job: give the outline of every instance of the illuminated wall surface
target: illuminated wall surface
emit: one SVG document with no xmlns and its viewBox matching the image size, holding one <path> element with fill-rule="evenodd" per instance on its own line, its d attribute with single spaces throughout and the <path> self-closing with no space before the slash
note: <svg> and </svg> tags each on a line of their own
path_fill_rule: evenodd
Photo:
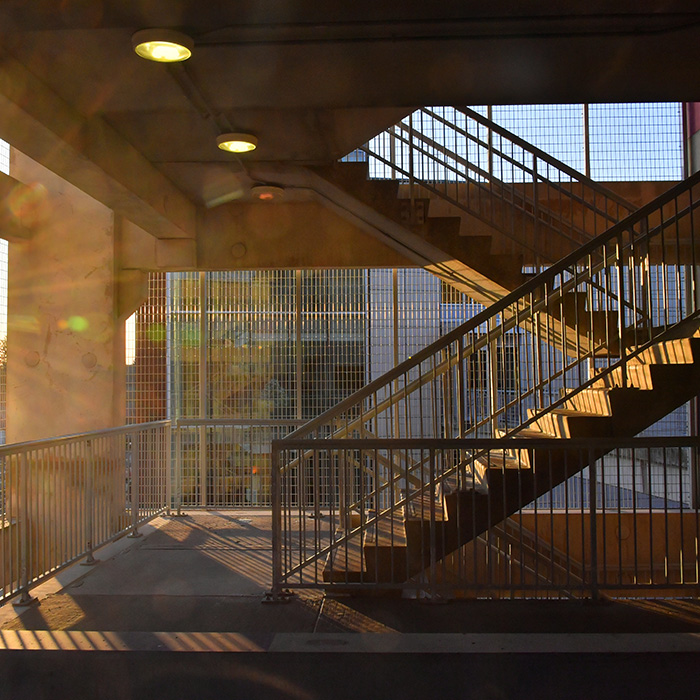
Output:
<svg viewBox="0 0 700 700">
<path fill-rule="evenodd" d="M 5 444 L 6 424 L 6 372 L 7 350 L 7 294 L 8 272 L 8 244 L 6 240 L 0 238 L 0 444 Z M 9 174 L 10 164 L 9 143 L 0 140 L 0 172 Z"/>
</svg>

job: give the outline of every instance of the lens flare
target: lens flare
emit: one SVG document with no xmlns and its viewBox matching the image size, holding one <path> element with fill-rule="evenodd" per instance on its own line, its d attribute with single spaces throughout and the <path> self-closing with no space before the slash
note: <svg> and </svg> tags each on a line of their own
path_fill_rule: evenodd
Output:
<svg viewBox="0 0 700 700">
<path fill-rule="evenodd" d="M 83 332 L 87 330 L 89 326 L 88 320 L 84 317 L 78 315 L 69 317 L 67 323 L 67 327 L 71 330 L 75 332 Z"/>
</svg>

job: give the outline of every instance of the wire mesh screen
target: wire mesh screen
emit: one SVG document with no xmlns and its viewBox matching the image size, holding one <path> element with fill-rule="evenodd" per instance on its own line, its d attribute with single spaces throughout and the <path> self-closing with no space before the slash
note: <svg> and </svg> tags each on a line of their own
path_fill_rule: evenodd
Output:
<svg viewBox="0 0 700 700">
<path fill-rule="evenodd" d="M 179 494 L 184 505 L 269 505 L 271 440 L 281 438 L 306 420 L 314 418 L 441 335 L 455 322 L 454 313 L 446 315 L 443 282 L 421 269 L 284 270 L 151 274 L 149 299 L 134 316 L 127 343 L 128 414 L 132 423 L 164 417 L 180 419 L 182 474 Z M 453 289 L 454 303 L 466 312 L 477 308 L 463 295 Z M 388 427 L 378 432 L 388 436 Z"/>
<path fill-rule="evenodd" d="M 657 180 L 680 180 L 683 176 L 683 136 L 681 103 L 636 103 L 632 104 L 591 104 L 589 108 L 590 138 L 590 162 L 591 178 L 602 181 Z"/>
<path fill-rule="evenodd" d="M 491 110 L 491 119 L 523 139 L 581 172 L 585 172 L 585 146 L 583 108 L 583 104 L 565 104 L 563 105 L 507 105 L 493 106 Z"/>
<path fill-rule="evenodd" d="M 258 420 L 306 420 L 315 417 L 435 339 L 455 323 L 460 313 L 471 313 L 479 307 L 455 290 L 446 304 L 443 282 L 421 269 L 352 269 L 348 270 L 284 270 L 151 274 L 149 298 L 130 321 L 127 336 L 127 394 L 129 422 L 174 418 Z M 203 318 L 200 309 L 203 298 L 207 311 Z"/>
<path fill-rule="evenodd" d="M 580 172 L 598 181 L 675 181 L 683 178 L 683 142 L 682 103 L 632 103 L 475 106 L 471 108 L 521 138 Z M 406 169 L 410 161 L 410 170 L 416 178 L 430 180 L 454 179 L 459 172 L 466 172 L 469 178 L 479 180 L 479 171 L 489 171 L 505 182 L 523 181 L 523 170 L 511 166 L 528 157 L 517 149 L 494 157 L 504 147 L 500 137 L 489 133 L 482 125 L 470 124 L 463 114 L 450 107 L 432 107 L 433 119 L 419 110 L 403 119 L 401 132 L 423 134 L 422 145 L 410 155 L 405 136 L 403 143 L 388 131 L 377 136 L 370 142 L 370 151 L 382 153 L 383 159 L 369 157 L 370 176 L 376 178 L 397 178 L 392 162 Z M 443 149 L 471 163 L 466 169 L 455 161 L 435 170 L 431 155 Z M 356 149 L 343 160 L 367 160 L 366 154 Z M 466 131 L 472 136 L 468 141 L 460 132 Z M 541 175 L 548 176 L 546 165 Z M 395 126 L 393 134 L 400 135 Z M 435 146 L 424 145 L 433 141 Z"/>
</svg>

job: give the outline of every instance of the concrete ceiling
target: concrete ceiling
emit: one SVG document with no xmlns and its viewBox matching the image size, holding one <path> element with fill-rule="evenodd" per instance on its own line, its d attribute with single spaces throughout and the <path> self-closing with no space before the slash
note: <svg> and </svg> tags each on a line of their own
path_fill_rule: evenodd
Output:
<svg viewBox="0 0 700 700">
<path fill-rule="evenodd" d="M 166 214 L 180 194 L 196 208 L 206 199 L 207 181 L 219 182 L 223 174 L 244 179 L 256 163 L 317 164 L 338 158 L 419 105 L 604 101 L 700 100 L 700 11 L 696 1 L 662 0 L 544 0 L 536 4 L 513 0 L 427 2 L 411 0 L 297 0 L 217 2 L 189 0 L 4 0 L 0 5 L 0 31 L 4 57 L 0 65 L 0 125 L 17 146 L 44 161 L 56 150 L 42 129 L 119 180 L 124 191 L 146 200 L 155 211 Z M 193 57 L 185 63 L 169 67 L 140 60 L 131 49 L 131 34 L 147 27 L 169 27 L 184 30 L 196 40 Z M 221 130 L 250 130 L 259 137 L 260 149 L 237 162 L 216 148 L 214 139 Z M 129 181 L 150 169 L 176 187 L 167 205 L 149 198 L 149 189 Z M 14 123 L 18 113 L 32 124 L 20 130 Z M 186 211 L 176 223 L 187 234 Z M 38 135 L 46 140 L 41 148 L 32 144 Z"/>
</svg>

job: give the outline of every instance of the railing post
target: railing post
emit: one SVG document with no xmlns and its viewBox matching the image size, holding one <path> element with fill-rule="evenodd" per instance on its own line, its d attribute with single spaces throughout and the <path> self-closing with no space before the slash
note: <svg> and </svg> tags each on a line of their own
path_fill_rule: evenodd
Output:
<svg viewBox="0 0 700 700">
<path fill-rule="evenodd" d="M 493 134 L 491 126 L 492 122 L 493 122 L 492 105 L 487 105 L 487 117 L 489 124 L 487 128 L 487 136 L 488 174 L 492 182 L 494 178 L 493 165 Z"/>
<path fill-rule="evenodd" d="M 339 486 L 339 518 L 342 530 L 346 532 L 350 530 L 350 518 L 348 509 L 348 505 L 350 497 L 348 490 L 346 470 L 346 462 L 344 449 L 340 448 L 338 452 Z"/>
<path fill-rule="evenodd" d="M 409 116 L 409 188 L 410 214 L 410 220 L 412 223 L 415 209 L 415 199 L 414 152 L 414 141 L 413 118 L 413 112 Z"/>
<path fill-rule="evenodd" d="M 533 153 L 533 163 L 532 167 L 533 187 L 532 191 L 533 203 L 533 232 L 532 247 L 535 252 L 534 261 L 536 265 L 539 265 L 541 256 L 537 251 L 537 242 L 543 238 L 539 236 L 541 223 L 539 213 L 540 209 L 538 177 L 537 155 Z"/>
<path fill-rule="evenodd" d="M 590 132 L 589 111 L 589 107 L 588 103 L 583 103 L 583 123 L 584 157 L 584 173 L 587 178 L 591 177 L 590 141 Z M 595 201 L 595 192 L 594 194 L 594 203 Z"/>
<path fill-rule="evenodd" d="M 92 440 L 86 440 L 86 547 L 87 553 L 86 558 L 82 565 L 87 566 L 93 565 L 98 562 L 94 558 L 93 554 L 94 532 L 94 453 Z"/>
<path fill-rule="evenodd" d="M 436 512 L 436 499 L 431 497 L 429 501 L 430 515 L 430 591 L 432 601 L 437 599 L 437 535 Z M 436 458 L 435 449 L 430 449 L 430 482 L 433 491 L 435 489 L 436 479 Z"/>
<path fill-rule="evenodd" d="M 622 234 L 620 232 L 616 239 L 616 267 L 618 280 L 617 289 L 617 303 L 618 331 L 620 362 L 622 386 L 623 388 L 627 387 L 628 382 L 627 373 L 627 363 L 625 342 L 624 302 L 625 298 L 624 287 L 624 274 L 625 268 L 622 260 L 623 246 Z"/>
<path fill-rule="evenodd" d="M 289 602 L 291 596 L 282 590 L 282 582 L 283 578 L 282 565 L 282 478 L 280 466 L 280 449 L 273 440 L 271 451 L 271 486 L 272 528 L 272 583 L 271 590 L 263 597 L 263 602 L 270 603 L 282 603 Z M 297 459 L 301 465 L 301 452 Z"/>
<path fill-rule="evenodd" d="M 131 512 L 132 528 L 131 533 L 127 536 L 130 538 L 137 538 L 142 536 L 138 530 L 139 510 L 139 492 L 140 470 L 140 456 L 141 448 L 139 432 L 134 432 L 132 439 L 132 461 L 130 498 L 131 496 Z"/>
<path fill-rule="evenodd" d="M 175 420 L 175 427 L 176 454 L 175 463 L 175 499 L 176 515 L 179 517 L 184 515 L 181 510 L 182 504 L 182 471 L 183 467 L 182 448 L 182 426 L 180 425 L 179 420 Z"/>
<path fill-rule="evenodd" d="M 495 336 L 496 318 L 493 317 L 488 320 L 488 331 L 489 336 L 488 349 L 489 377 L 489 406 L 491 418 L 491 435 L 494 439 L 498 437 L 498 377 L 497 352 L 497 337 Z"/>
<path fill-rule="evenodd" d="M 20 565 L 19 569 L 20 579 L 20 597 L 12 604 L 16 607 L 28 606 L 38 601 L 29 592 L 30 570 L 31 565 L 29 508 L 28 487 L 29 468 L 26 451 L 20 454 L 19 477 L 19 493 L 18 514 L 20 534 Z"/>
<path fill-rule="evenodd" d="M 172 506 L 172 474 L 173 470 L 172 459 L 172 424 L 168 423 L 164 428 L 165 452 L 165 466 L 166 506 L 166 515 L 170 517 Z"/>
<path fill-rule="evenodd" d="M 598 557 L 597 546 L 598 542 L 597 531 L 597 487 L 596 460 L 595 452 L 593 448 L 589 448 L 588 452 L 589 474 L 589 506 L 590 528 L 590 546 L 591 550 L 590 559 L 590 581 L 592 600 L 598 600 L 600 596 L 598 585 Z"/>
</svg>

